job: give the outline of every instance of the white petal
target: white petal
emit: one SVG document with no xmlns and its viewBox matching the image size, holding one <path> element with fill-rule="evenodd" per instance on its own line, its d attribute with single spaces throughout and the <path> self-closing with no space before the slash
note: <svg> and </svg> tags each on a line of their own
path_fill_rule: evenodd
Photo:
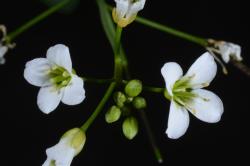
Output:
<svg viewBox="0 0 250 166">
<path fill-rule="evenodd" d="M 8 50 L 8 47 L 6 46 L 2 46 L 0 43 L 0 58 L 1 58 L 5 55 Z"/>
<path fill-rule="evenodd" d="M 119 18 L 120 19 L 124 18 L 128 10 L 129 6 L 129 0 L 115 0 L 116 4 L 116 11 Z"/>
<path fill-rule="evenodd" d="M 209 85 L 210 83 L 214 78 L 216 74 L 217 70 L 217 66 L 212 55 L 211 55 L 207 52 L 203 54 L 192 64 L 192 65 L 184 77 L 192 77 L 192 80 L 191 78 L 190 82 L 194 89 L 195 88 L 200 88 Z"/>
<path fill-rule="evenodd" d="M 187 129 L 189 125 L 189 116 L 187 111 L 184 107 L 180 106 L 173 101 L 172 100 L 170 107 L 170 109 L 168 121 L 168 127 L 166 131 L 167 134 L 169 138 L 173 139 L 177 139 L 183 135 L 184 135 L 187 130 Z"/>
<path fill-rule="evenodd" d="M 56 109 L 56 108 L 59 104 L 62 97 L 62 93 L 59 91 L 57 91 L 54 87 L 50 86 L 48 87 L 42 87 L 39 91 L 37 99 L 37 103 L 40 110 L 45 113 L 47 114 L 51 112 Z"/>
<path fill-rule="evenodd" d="M 52 159 L 51 161 L 51 159 L 47 158 L 45 162 L 44 162 L 42 166 L 50 166 L 51 164 Z"/>
<path fill-rule="evenodd" d="M 4 56 L 7 52 L 8 51 L 8 47 L 4 46 L 3 47 L 0 43 L 0 64 L 4 64 L 5 63 L 5 59 Z"/>
<path fill-rule="evenodd" d="M 50 70 L 51 66 L 49 62 L 46 58 L 37 58 L 35 59 L 30 61 L 26 63 L 24 73 L 24 78 L 31 84 L 37 86 L 45 86 L 50 84 L 49 80 L 48 71 Z"/>
<path fill-rule="evenodd" d="M 70 73 L 72 72 L 72 63 L 68 47 L 64 45 L 60 44 L 58 44 L 54 46 L 49 48 L 47 52 L 47 59 L 51 62 L 55 63 L 55 64 L 64 68 Z"/>
<path fill-rule="evenodd" d="M 70 166 L 71 163 L 73 159 L 75 154 L 75 150 L 69 146 L 70 143 L 65 140 L 61 139 L 59 143 L 52 147 L 46 150 L 47 157 L 55 161 L 55 165 L 58 166 Z"/>
<path fill-rule="evenodd" d="M 138 1 L 133 3 L 130 8 L 131 15 L 132 14 L 136 14 L 137 13 L 144 8 L 145 2 L 147 0 L 138 0 Z"/>
<path fill-rule="evenodd" d="M 79 77 L 75 75 L 73 75 L 71 81 L 67 87 L 65 87 L 64 92 L 62 99 L 62 101 L 64 104 L 71 105 L 75 105 L 80 103 L 85 99 L 85 95 L 84 84 L 83 80 Z"/>
<path fill-rule="evenodd" d="M 193 102 L 190 103 L 190 107 L 193 109 L 189 111 L 191 112 L 199 119 L 205 122 L 211 123 L 215 123 L 219 121 L 220 121 L 222 115 L 224 110 L 222 101 L 221 100 L 218 96 L 210 91 L 202 89 L 198 89 L 191 91 L 198 95 L 198 97 L 194 98 Z"/>
<path fill-rule="evenodd" d="M 229 47 L 228 46 L 228 45 L 224 43 L 225 44 L 219 45 L 219 50 L 221 55 L 224 62 L 227 63 L 230 61 L 231 48 Z"/>
<path fill-rule="evenodd" d="M 161 69 L 161 73 L 165 81 L 166 87 L 168 91 L 168 92 L 172 97 L 173 93 L 172 95 L 172 89 L 175 82 L 182 77 L 183 73 L 182 69 L 179 64 L 178 64 L 174 62 L 167 62 L 169 63 L 165 63 L 163 67 Z"/>
<path fill-rule="evenodd" d="M 223 61 L 227 63 L 229 62 L 231 57 L 238 61 L 241 61 L 242 60 L 241 53 L 241 47 L 238 45 L 233 43 L 227 42 L 223 42 L 217 46 L 219 46 L 219 51 L 222 57 Z"/>
</svg>

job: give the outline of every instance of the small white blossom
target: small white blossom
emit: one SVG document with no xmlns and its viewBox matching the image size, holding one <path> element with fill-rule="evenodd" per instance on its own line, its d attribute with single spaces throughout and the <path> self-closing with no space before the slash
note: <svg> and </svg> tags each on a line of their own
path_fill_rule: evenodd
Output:
<svg viewBox="0 0 250 166">
<path fill-rule="evenodd" d="M 220 42 L 222 43 L 218 45 L 219 51 L 221 55 L 224 62 L 227 63 L 229 62 L 231 58 L 232 58 L 237 61 L 242 61 L 241 52 L 241 47 L 238 45 L 233 43 L 225 42 Z"/>
<path fill-rule="evenodd" d="M 72 64 L 68 47 L 62 44 L 58 44 L 48 49 L 46 58 L 37 58 L 26 63 L 24 74 L 24 78 L 31 84 L 35 86 L 41 87 L 37 99 L 37 104 L 41 111 L 47 114 L 51 112 L 56 109 L 61 100 L 64 104 L 71 105 L 75 105 L 81 103 L 85 98 L 84 82 L 81 78 L 77 76 L 72 68 Z"/>
<path fill-rule="evenodd" d="M 126 26 L 132 22 L 133 22 L 136 17 L 138 12 L 144 8 L 145 2 L 147 0 L 115 0 L 116 4 L 116 8 L 113 9 L 113 13 L 112 13 L 114 21 L 121 27 L 125 27 Z"/>
<path fill-rule="evenodd" d="M 241 56 L 241 49 L 240 45 L 229 42 L 222 41 L 218 41 L 211 39 L 208 40 L 208 41 L 211 46 L 208 47 L 208 50 L 218 54 L 221 55 L 222 58 L 225 63 L 228 63 L 231 59 L 238 61 L 242 61 L 243 58 Z"/>
<path fill-rule="evenodd" d="M 85 133 L 83 133 L 80 129 L 76 128 L 74 128 L 65 133 L 64 135 L 59 142 L 59 143 L 52 147 L 47 149 L 46 151 L 47 157 L 46 161 L 44 162 L 42 166 L 70 166 L 73 159 L 82 149 L 85 143 L 86 139 Z"/>
<path fill-rule="evenodd" d="M 173 62 L 166 63 L 162 68 L 161 72 L 166 84 L 166 97 L 171 100 L 170 109 L 168 120 L 168 127 L 166 131 L 169 138 L 176 139 L 184 135 L 189 125 L 189 116 L 188 111 L 192 113 L 196 117 L 201 120 L 205 122 L 211 123 L 215 123 L 219 121 L 224 110 L 222 101 L 217 95 L 210 91 L 201 88 L 208 86 L 215 76 L 217 71 L 217 67 L 215 62 L 213 56 L 206 52 L 197 59 L 194 63 L 189 69 L 187 73 L 183 77 L 183 72 L 181 67 L 177 63 Z"/>
</svg>

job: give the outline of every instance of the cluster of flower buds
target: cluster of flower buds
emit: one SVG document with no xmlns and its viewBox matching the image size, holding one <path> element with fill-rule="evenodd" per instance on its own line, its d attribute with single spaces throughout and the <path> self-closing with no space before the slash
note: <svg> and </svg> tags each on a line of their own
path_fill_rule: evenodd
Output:
<svg viewBox="0 0 250 166">
<path fill-rule="evenodd" d="M 134 115 L 136 113 L 132 110 L 141 110 L 145 108 L 146 108 L 146 101 L 143 97 L 139 96 L 142 91 L 142 85 L 141 81 L 137 80 L 130 80 L 126 85 L 124 89 L 124 92 L 118 91 L 114 93 L 114 99 L 115 105 L 111 106 L 111 108 L 107 111 L 105 115 L 105 119 L 107 123 L 112 123 L 118 121 L 121 117 L 125 117 L 122 126 L 122 130 L 125 137 L 131 140 L 132 139 L 137 135 L 138 131 L 138 124 L 137 120 Z"/>
</svg>

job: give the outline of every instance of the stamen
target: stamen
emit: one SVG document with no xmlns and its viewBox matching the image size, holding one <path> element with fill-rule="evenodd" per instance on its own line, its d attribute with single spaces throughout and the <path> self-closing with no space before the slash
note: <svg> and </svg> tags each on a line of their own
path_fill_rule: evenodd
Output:
<svg viewBox="0 0 250 166">
<path fill-rule="evenodd" d="M 210 48 L 208 47 L 206 48 L 208 52 L 212 55 L 217 62 L 221 65 L 223 73 L 226 75 L 228 74 L 228 70 L 227 69 L 223 63 L 214 53 L 214 52 L 217 53 L 219 52 L 216 52 L 216 49 Z"/>
</svg>

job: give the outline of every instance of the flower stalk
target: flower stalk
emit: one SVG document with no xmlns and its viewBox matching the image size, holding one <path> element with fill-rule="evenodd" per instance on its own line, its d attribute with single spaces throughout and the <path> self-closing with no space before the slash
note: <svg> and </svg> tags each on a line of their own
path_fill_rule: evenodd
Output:
<svg viewBox="0 0 250 166">
<path fill-rule="evenodd" d="M 85 132 L 87 132 L 88 129 L 94 121 L 101 111 L 108 100 L 112 94 L 116 86 L 116 82 L 112 82 L 109 86 L 106 92 L 105 93 L 105 94 L 96 108 L 92 114 L 88 119 L 81 127 L 81 129 Z"/>
<path fill-rule="evenodd" d="M 204 47 L 206 47 L 208 44 L 207 40 L 203 38 L 196 36 L 180 31 L 168 26 L 164 25 L 161 24 L 150 20 L 145 18 L 141 17 L 138 16 L 135 20 L 135 21 L 144 25 L 158 30 L 175 36 L 189 41 L 195 43 Z"/>
<path fill-rule="evenodd" d="M 55 5 L 51 7 L 45 11 L 35 17 L 24 24 L 14 31 L 9 33 L 9 35 L 7 37 L 7 42 L 10 43 L 18 36 L 22 33 L 30 28 L 39 22 L 43 20 L 52 14 L 59 10 L 71 1 L 69 0 L 62 0 L 62 1 Z"/>
</svg>

